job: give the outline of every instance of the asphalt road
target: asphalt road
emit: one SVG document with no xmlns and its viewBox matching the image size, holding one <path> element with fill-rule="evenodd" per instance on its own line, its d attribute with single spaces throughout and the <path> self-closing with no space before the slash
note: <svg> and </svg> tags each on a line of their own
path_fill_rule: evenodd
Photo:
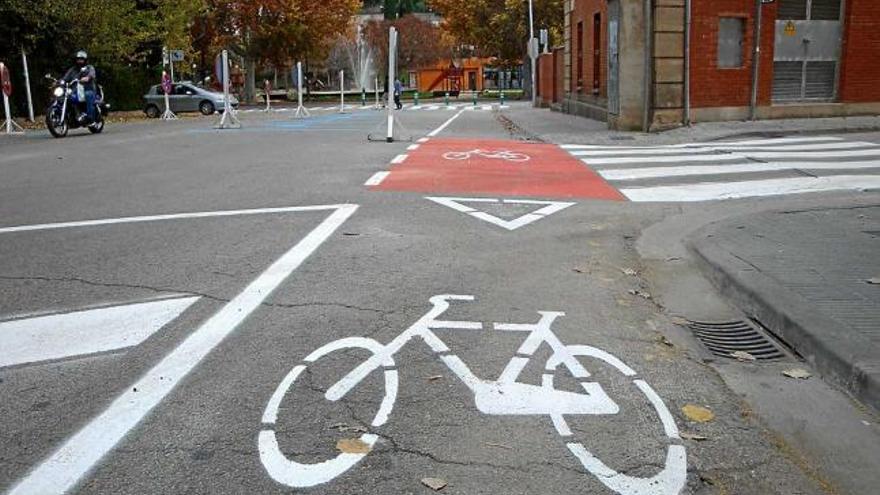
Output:
<svg viewBox="0 0 880 495">
<path fill-rule="evenodd" d="M 400 141 L 384 143 L 383 111 L 320 112 L 301 122 L 288 114 L 242 113 L 243 129 L 213 131 L 210 119 L 111 125 L 97 137 L 77 132 L 59 141 L 42 134 L 0 140 L 0 338 L 14 346 L 30 345 L 28 356 L 16 350 L 0 373 L 0 491 L 19 493 L 431 493 L 422 478 L 441 478 L 448 494 L 690 493 L 819 494 L 828 488 L 800 457 L 784 448 L 681 335 L 679 321 L 656 299 L 637 243 L 644 230 L 667 217 L 689 211 L 725 211 L 728 203 L 642 203 L 625 201 L 614 188 L 594 175 L 572 177 L 562 164 L 578 160 L 554 145 L 526 143 L 528 136 L 502 116 L 533 112 L 515 103 L 508 109 L 427 109 L 398 112 Z M 496 155 L 501 148 L 524 154 L 547 172 L 511 180 L 496 165 L 519 155 Z M 121 329 L 133 335 L 112 345 L 89 332 L 115 308 L 109 335 Z M 482 151 L 457 164 L 442 156 L 445 151 Z M 326 391 L 339 382 L 350 385 L 340 400 L 328 401 Z M 739 200 L 751 208 L 789 199 Z M 62 324 L 86 326 L 83 332 L 58 333 Z M 16 322 L 25 337 L 1 335 Z M 832 198 L 849 201 L 860 193 L 842 192 Z M 704 418 L 689 405 L 712 411 Z"/>
</svg>

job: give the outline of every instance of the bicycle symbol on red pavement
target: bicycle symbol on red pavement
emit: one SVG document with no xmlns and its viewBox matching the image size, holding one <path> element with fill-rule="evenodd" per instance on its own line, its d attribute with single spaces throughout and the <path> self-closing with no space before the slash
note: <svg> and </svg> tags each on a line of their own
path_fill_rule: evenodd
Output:
<svg viewBox="0 0 880 495">
<path fill-rule="evenodd" d="M 481 157 L 491 159 L 497 159 L 514 162 L 524 162 L 529 161 L 531 157 L 524 153 L 507 150 L 496 150 L 494 151 L 478 149 L 474 149 L 469 151 L 453 151 L 447 152 L 442 155 L 445 160 L 467 160 L 473 157 Z"/>
</svg>

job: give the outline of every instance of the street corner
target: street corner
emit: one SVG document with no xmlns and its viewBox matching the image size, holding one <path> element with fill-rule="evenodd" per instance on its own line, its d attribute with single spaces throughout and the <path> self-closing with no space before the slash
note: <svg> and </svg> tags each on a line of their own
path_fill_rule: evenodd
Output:
<svg viewBox="0 0 880 495">
<path fill-rule="evenodd" d="M 431 138 L 410 146 L 405 153 L 392 159 L 390 172 L 367 184 L 373 191 L 402 191 L 426 193 L 491 195 L 513 197 L 578 198 L 619 201 L 626 200 L 622 194 L 579 160 L 555 144 L 533 143 L 508 140 Z"/>
</svg>

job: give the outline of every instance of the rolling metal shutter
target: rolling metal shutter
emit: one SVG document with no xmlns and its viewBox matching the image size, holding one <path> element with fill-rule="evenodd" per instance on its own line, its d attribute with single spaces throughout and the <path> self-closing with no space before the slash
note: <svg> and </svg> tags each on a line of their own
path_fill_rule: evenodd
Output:
<svg viewBox="0 0 880 495">
<path fill-rule="evenodd" d="M 772 97 L 773 101 L 779 102 L 794 101 L 802 99 L 803 62 L 776 61 L 774 64 L 774 75 Z"/>
</svg>

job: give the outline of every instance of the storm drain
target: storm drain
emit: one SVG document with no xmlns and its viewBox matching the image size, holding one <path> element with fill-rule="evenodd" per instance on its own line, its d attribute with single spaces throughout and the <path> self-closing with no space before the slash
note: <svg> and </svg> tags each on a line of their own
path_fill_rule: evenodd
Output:
<svg viewBox="0 0 880 495">
<path fill-rule="evenodd" d="M 743 354 L 734 354 L 745 352 L 752 356 L 758 361 L 768 361 L 787 358 L 787 355 L 774 342 L 761 331 L 749 322 L 739 320 L 726 322 L 710 322 L 688 321 L 687 326 L 693 333 L 711 353 L 717 356 L 735 359 Z"/>
</svg>

